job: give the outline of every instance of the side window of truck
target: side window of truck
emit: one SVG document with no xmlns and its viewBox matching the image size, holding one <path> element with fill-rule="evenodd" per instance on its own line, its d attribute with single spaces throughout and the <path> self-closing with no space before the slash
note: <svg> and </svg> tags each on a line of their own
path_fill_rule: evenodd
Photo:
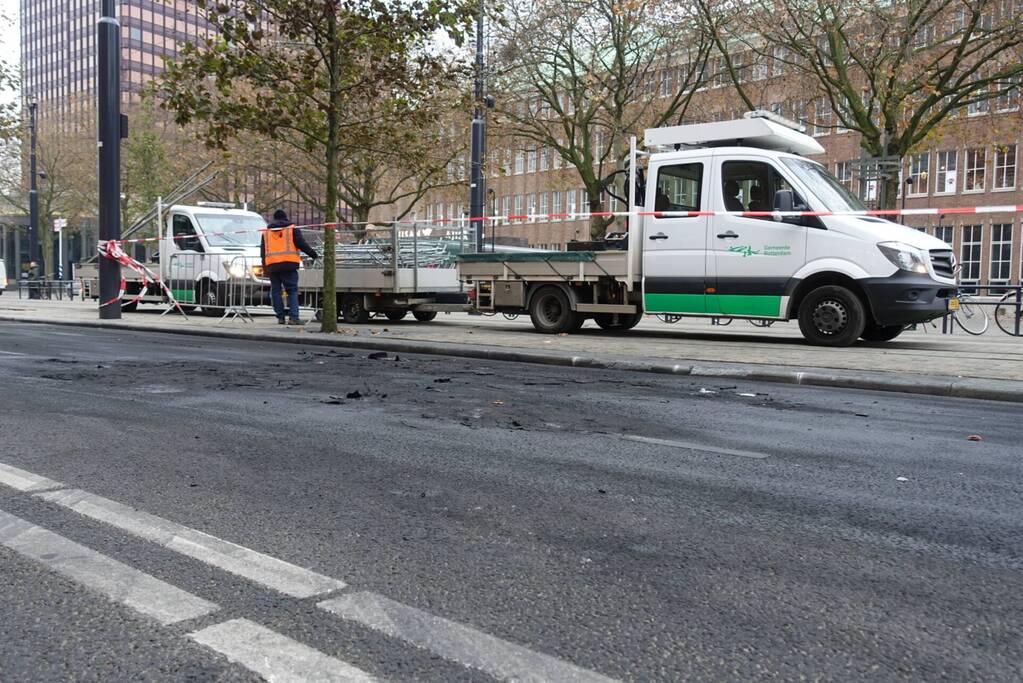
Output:
<svg viewBox="0 0 1023 683">
<path fill-rule="evenodd" d="M 725 211 L 773 211 L 775 193 L 779 190 L 793 190 L 791 186 L 779 172 L 771 164 L 755 161 L 725 161 L 722 166 L 722 193 Z M 794 198 L 796 205 L 803 203 L 797 194 Z M 755 219 L 774 220 L 769 216 L 759 216 Z"/>
<path fill-rule="evenodd" d="M 200 252 L 204 250 L 197 236 L 194 228 L 188 216 L 182 215 L 174 215 L 172 221 L 172 229 L 174 240 L 179 250 L 186 251 L 190 250 Z"/>
<path fill-rule="evenodd" d="M 701 211 L 701 206 L 703 175 L 703 163 L 690 163 L 662 166 L 657 171 L 657 180 L 654 211 Z M 656 218 L 671 218 L 671 216 L 657 216 Z"/>
</svg>

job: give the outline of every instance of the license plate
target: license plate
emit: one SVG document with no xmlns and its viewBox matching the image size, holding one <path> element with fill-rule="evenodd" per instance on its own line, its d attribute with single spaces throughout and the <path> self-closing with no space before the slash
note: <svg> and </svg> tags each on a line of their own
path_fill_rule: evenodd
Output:
<svg viewBox="0 0 1023 683">
<path fill-rule="evenodd" d="M 950 298 L 948 301 L 948 309 L 951 311 L 955 311 L 959 310 L 960 302 L 958 298 Z"/>
</svg>

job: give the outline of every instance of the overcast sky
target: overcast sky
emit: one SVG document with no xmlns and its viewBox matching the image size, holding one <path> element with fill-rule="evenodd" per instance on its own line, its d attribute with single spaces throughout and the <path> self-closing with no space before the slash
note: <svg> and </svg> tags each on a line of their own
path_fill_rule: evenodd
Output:
<svg viewBox="0 0 1023 683">
<path fill-rule="evenodd" d="M 0 53 L 6 63 L 16 67 L 19 59 L 20 52 L 19 35 L 16 22 L 19 8 L 19 0 L 0 0 L 0 14 L 13 21 L 9 24 L 3 23 L 0 27 Z M 5 92 L 0 95 L 5 100 L 12 99 L 17 95 Z"/>
</svg>

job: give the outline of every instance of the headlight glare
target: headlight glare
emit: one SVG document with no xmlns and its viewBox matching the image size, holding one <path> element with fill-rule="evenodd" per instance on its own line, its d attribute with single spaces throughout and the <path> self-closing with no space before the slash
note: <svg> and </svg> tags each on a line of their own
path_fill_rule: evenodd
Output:
<svg viewBox="0 0 1023 683">
<path fill-rule="evenodd" d="M 882 254 L 894 265 L 899 269 L 924 274 L 928 273 L 927 256 L 918 249 L 902 242 L 884 242 L 877 245 Z"/>
</svg>

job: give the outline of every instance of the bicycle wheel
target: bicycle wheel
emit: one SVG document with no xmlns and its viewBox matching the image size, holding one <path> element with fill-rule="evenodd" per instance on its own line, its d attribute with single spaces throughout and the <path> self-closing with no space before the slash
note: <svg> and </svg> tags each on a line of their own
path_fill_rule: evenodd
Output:
<svg viewBox="0 0 1023 683">
<path fill-rule="evenodd" d="M 998 327 L 1005 333 L 1011 336 L 1023 336 L 1023 324 L 1017 326 L 1017 319 L 1016 296 L 1015 292 L 1007 292 L 1001 299 L 994 312 L 995 321 Z M 1020 332 L 1015 331 L 1020 328 Z"/>
<path fill-rule="evenodd" d="M 516 313 L 503 313 L 503 317 L 508 320 L 514 320 L 518 318 L 520 314 Z"/>
<path fill-rule="evenodd" d="M 767 319 L 750 319 L 749 322 L 756 327 L 767 328 L 773 325 L 775 321 Z"/>
<path fill-rule="evenodd" d="M 959 309 L 953 316 L 955 321 L 962 330 L 972 335 L 982 335 L 987 329 L 990 322 L 987 314 L 983 307 L 968 300 L 966 301 L 961 301 Z"/>
<path fill-rule="evenodd" d="M 734 318 L 727 317 L 721 318 L 711 318 L 712 325 L 721 326 L 725 326 L 730 325 Z"/>
<path fill-rule="evenodd" d="M 661 313 L 663 314 L 657 314 L 656 318 L 662 322 L 668 324 L 674 324 L 680 321 L 682 317 L 681 315 L 671 314 Z"/>
</svg>

